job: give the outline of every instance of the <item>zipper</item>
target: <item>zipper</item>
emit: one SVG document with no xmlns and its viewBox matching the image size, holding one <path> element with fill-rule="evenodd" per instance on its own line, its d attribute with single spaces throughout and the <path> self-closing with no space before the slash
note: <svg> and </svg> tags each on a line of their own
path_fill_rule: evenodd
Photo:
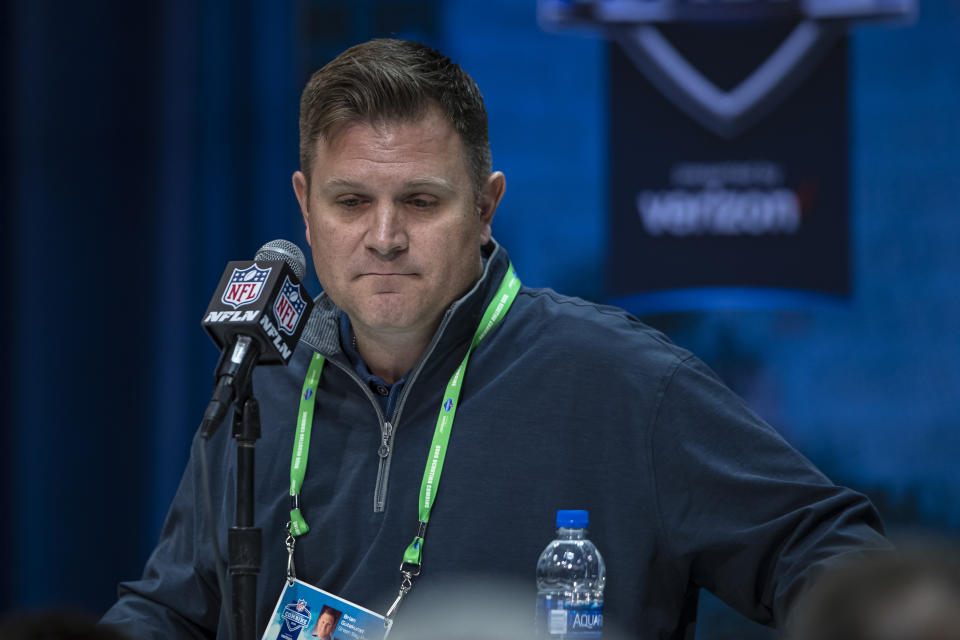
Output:
<svg viewBox="0 0 960 640">
<path fill-rule="evenodd" d="M 374 513 L 384 512 L 388 485 L 390 464 L 395 446 L 395 438 L 400 418 L 410 391 L 436 347 L 460 301 L 457 301 L 447 309 L 439 326 L 423 355 L 418 362 L 400 394 L 397 406 L 390 421 L 386 420 L 378 402 L 370 390 L 353 369 L 333 359 L 328 359 L 359 385 L 375 409 L 381 433 L 381 442 L 377 452 L 379 460 L 374 496 Z M 486 274 L 486 268 L 480 279 L 464 297 L 470 297 L 483 281 Z M 496 252 L 489 257 L 491 261 Z"/>
<path fill-rule="evenodd" d="M 452 306 L 445 314 L 443 319 L 433 339 L 411 375 L 410 380 L 406 382 L 399 398 L 397 407 L 394 412 L 393 419 L 394 429 L 398 423 L 407 399 L 409 395 L 409 390 L 413 385 L 421 372 L 425 363 L 430 357 L 435 349 L 437 344 L 447 325 L 452 314 Z"/>
<path fill-rule="evenodd" d="M 382 500 L 378 507 L 378 499 L 380 492 L 380 486 L 386 482 L 385 478 L 388 476 L 390 460 L 392 456 L 392 443 L 393 425 L 386 420 L 378 402 L 371 391 L 352 368 L 339 362 L 331 358 L 327 360 L 332 363 L 358 384 L 372 405 L 376 414 L 381 435 L 381 444 L 377 451 L 379 459 L 376 488 L 374 494 L 374 512 L 383 512 Z"/>
<path fill-rule="evenodd" d="M 388 421 L 384 423 L 382 431 L 382 442 L 377 455 L 382 459 L 388 457 L 391 453 L 391 439 L 393 428 L 392 424 Z"/>
<path fill-rule="evenodd" d="M 405 383 L 391 420 L 387 420 L 372 392 L 352 368 L 333 359 L 328 360 L 359 385 L 375 410 L 381 434 L 381 442 L 376 453 L 379 459 L 373 504 L 373 513 L 382 513 L 385 509 L 390 465 L 394 448 L 397 427 L 410 390 L 419 376 L 426 362 L 432 354 L 452 315 L 453 306 L 445 314 L 437 331 L 407 382 Z"/>
<path fill-rule="evenodd" d="M 382 442 L 379 450 L 380 462 L 374 496 L 374 512 L 377 513 L 385 511 L 385 506 L 389 477 L 389 469 L 395 442 L 396 433 L 401 415 L 410 391 L 436 347 L 452 315 L 452 306 L 445 314 L 436 333 L 401 391 L 397 407 L 394 412 L 391 421 L 383 423 L 382 434 Z"/>
</svg>

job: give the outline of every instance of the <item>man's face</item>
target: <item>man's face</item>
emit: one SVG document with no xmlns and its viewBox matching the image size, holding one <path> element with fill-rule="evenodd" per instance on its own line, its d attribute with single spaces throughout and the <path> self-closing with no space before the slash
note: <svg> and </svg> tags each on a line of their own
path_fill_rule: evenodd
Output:
<svg viewBox="0 0 960 640">
<path fill-rule="evenodd" d="M 475 200 L 460 137 L 435 107 L 419 121 L 384 124 L 375 127 L 360 123 L 349 125 L 330 140 L 318 140 L 309 193 L 302 172 L 294 173 L 293 183 L 305 220 L 316 272 L 325 291 L 356 325 L 383 335 L 433 331 L 446 308 L 475 282 L 481 271 L 480 249 L 490 238 L 490 222 L 505 185 L 501 173 L 491 175 L 479 200 Z"/>
<path fill-rule="evenodd" d="M 328 639 L 331 637 L 334 627 L 335 619 L 334 615 L 329 612 L 324 612 L 320 617 L 317 623 L 316 634 L 319 638 Z"/>
</svg>

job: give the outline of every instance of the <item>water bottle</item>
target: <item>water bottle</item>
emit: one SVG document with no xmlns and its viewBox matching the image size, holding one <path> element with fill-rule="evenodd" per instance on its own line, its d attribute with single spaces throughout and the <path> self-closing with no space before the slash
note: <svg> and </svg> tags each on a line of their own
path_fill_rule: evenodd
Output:
<svg viewBox="0 0 960 640">
<path fill-rule="evenodd" d="M 558 510 L 556 519 L 557 538 L 549 543 L 540 556 L 537 565 L 537 580 L 538 594 L 536 614 L 537 637 L 552 640 L 570 639 L 575 640 L 600 639 L 602 630 L 602 612 L 603 592 L 606 577 L 604 561 L 594 544 L 585 537 L 588 524 L 588 512 L 581 510 Z"/>
</svg>

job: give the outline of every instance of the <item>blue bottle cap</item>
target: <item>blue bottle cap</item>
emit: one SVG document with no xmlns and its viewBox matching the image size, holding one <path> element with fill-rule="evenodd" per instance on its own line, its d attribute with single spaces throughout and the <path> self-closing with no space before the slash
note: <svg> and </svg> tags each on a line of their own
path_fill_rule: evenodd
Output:
<svg viewBox="0 0 960 640">
<path fill-rule="evenodd" d="M 589 519 L 588 511 L 584 510 L 558 510 L 556 517 L 556 525 L 559 529 L 561 527 L 570 528 L 587 528 Z"/>
</svg>

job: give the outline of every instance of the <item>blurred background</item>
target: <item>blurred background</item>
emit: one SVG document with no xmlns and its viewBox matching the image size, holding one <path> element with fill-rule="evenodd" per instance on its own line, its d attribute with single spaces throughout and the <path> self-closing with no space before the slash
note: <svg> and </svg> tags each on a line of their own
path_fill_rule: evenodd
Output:
<svg viewBox="0 0 960 640">
<path fill-rule="evenodd" d="M 625 119 L 619 109 L 625 56 L 602 30 L 588 25 L 546 28 L 534 0 L 385 0 L 268 2 L 264 0 L 184 0 L 76 3 L 36 0 L 9 0 L 0 5 L 2 155 L 0 161 L 0 202 L 5 281 L 0 451 L 0 612 L 66 606 L 99 615 L 112 603 L 117 581 L 138 576 L 156 537 L 188 456 L 189 444 L 210 393 L 217 353 L 199 322 L 227 260 L 249 259 L 263 242 L 283 236 L 307 248 L 289 176 L 298 168 L 298 92 L 313 71 L 351 44 L 379 35 L 421 40 L 442 50 L 474 76 L 486 99 L 495 168 L 505 171 L 509 187 L 494 224 L 494 235 L 507 248 L 525 284 L 622 304 L 705 360 L 768 421 L 835 481 L 865 492 L 877 504 L 894 538 L 926 533 L 956 539 L 960 530 L 960 286 L 960 0 L 922 0 L 905 20 L 851 23 L 812 77 L 825 83 L 799 87 L 741 136 L 718 136 L 661 98 L 643 103 Z M 624 140 L 640 130 L 660 133 L 636 137 L 639 173 L 667 172 L 665 157 L 697 159 L 698 144 L 723 144 L 729 157 L 752 136 L 775 140 L 781 162 L 789 164 L 795 143 L 807 156 L 820 129 L 833 132 L 828 145 L 813 148 L 840 186 L 831 195 L 837 225 L 841 287 L 813 296 L 689 296 L 681 303 L 623 294 L 629 283 L 612 283 L 626 255 L 610 229 L 638 212 L 623 210 Z M 766 638 L 772 635 L 704 595 L 698 638 Z M 783 118 L 793 109 L 806 110 L 812 92 L 833 106 L 798 128 Z M 307 288 L 320 291 L 312 274 Z M 545 522 L 544 545 L 553 532 Z"/>
</svg>

